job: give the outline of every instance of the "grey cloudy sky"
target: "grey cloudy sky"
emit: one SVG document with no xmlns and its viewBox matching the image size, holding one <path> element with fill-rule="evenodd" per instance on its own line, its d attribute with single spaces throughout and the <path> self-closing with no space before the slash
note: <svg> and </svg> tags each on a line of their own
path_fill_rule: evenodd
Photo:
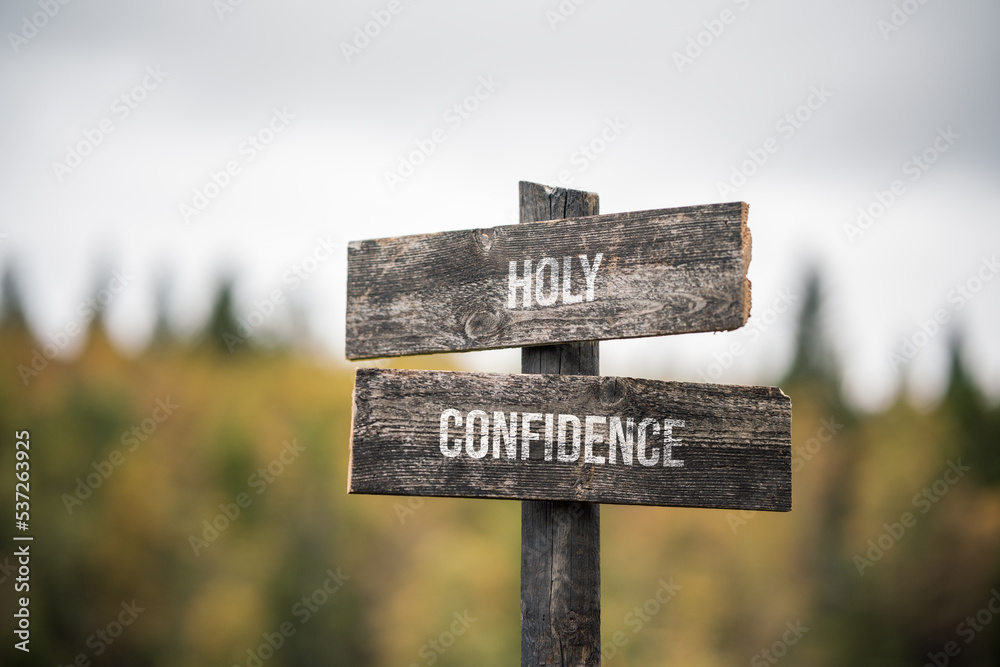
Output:
<svg viewBox="0 0 1000 667">
<path fill-rule="evenodd" d="M 815 262 L 827 280 L 829 321 L 852 398 L 873 408 L 886 400 L 903 380 L 926 399 L 940 390 L 948 331 L 960 326 L 975 361 L 975 372 L 994 397 L 1000 397 L 1000 287 L 990 260 L 1000 254 L 1000 40 L 1000 4 L 986 0 L 884 0 L 826 3 L 750 0 L 679 3 L 572 1 L 481 3 L 370 0 L 340 3 L 188 0 L 158 4 L 108 0 L 9 0 L 0 6 L 0 82 L 0 264 L 15 261 L 23 277 L 32 324 L 41 338 L 65 330 L 105 264 L 135 277 L 108 307 L 113 336 L 138 350 L 153 323 L 155 281 L 163 275 L 171 280 L 170 310 L 179 327 L 191 331 L 204 317 L 219 274 L 234 271 L 244 312 L 276 288 L 300 305 L 327 358 L 343 358 L 344 257 L 319 262 L 304 282 L 286 281 L 287 272 L 314 252 L 319 238 L 335 241 L 514 223 L 519 179 L 598 191 L 603 213 L 737 200 L 748 201 L 755 253 L 750 270 L 757 337 L 746 331 L 605 343 L 602 372 L 657 377 L 738 382 L 773 379 L 787 364 L 794 314 L 766 312 L 786 294 L 800 301 L 803 270 Z M 465 354 L 464 360 L 479 370 L 512 370 L 515 351 Z M 895 369 L 886 355 L 901 349 L 903 336 L 917 341 L 915 357 Z M 942 332 L 923 340 L 919 327 L 941 309 L 948 320 Z M 745 352 L 715 369 L 710 364 L 736 341 Z M 867 229 L 855 228 L 859 207 L 873 213 Z M 423 148 L 411 173 L 399 165 Z"/>
</svg>

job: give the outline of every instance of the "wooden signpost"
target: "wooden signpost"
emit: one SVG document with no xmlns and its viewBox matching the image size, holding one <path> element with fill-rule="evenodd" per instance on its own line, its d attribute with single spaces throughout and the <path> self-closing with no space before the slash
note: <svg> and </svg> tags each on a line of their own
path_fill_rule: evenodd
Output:
<svg viewBox="0 0 1000 667">
<path fill-rule="evenodd" d="M 349 492 L 356 493 L 534 500 L 538 499 L 667 506 L 779 510 L 790 510 L 789 401 L 777 388 L 728 386 L 572 375 L 517 375 L 401 370 L 367 368 L 357 370 Z"/>
<path fill-rule="evenodd" d="M 745 324 L 750 308 L 750 287 L 745 275 L 750 259 L 750 236 L 746 226 L 747 204 L 735 203 L 587 217 L 356 242 L 349 244 L 346 357 L 356 359 L 439 352 L 472 350 L 735 329 Z"/>
<path fill-rule="evenodd" d="M 598 340 L 739 328 L 749 316 L 750 288 L 746 273 L 751 253 L 746 204 L 736 203 L 599 216 L 597 195 L 521 182 L 520 191 L 521 225 L 355 242 L 349 245 L 346 354 L 350 359 L 523 346 L 521 375 L 375 369 L 359 369 L 356 376 L 348 489 L 350 493 L 522 499 L 521 613 L 523 665 L 600 665 L 599 503 L 788 511 L 791 507 L 790 400 L 776 388 L 723 386 L 598 376 Z"/>
</svg>

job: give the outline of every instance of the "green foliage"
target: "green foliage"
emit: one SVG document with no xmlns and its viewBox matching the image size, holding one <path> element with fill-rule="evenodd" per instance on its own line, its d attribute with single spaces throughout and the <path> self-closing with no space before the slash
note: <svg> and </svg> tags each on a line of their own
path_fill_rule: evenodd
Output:
<svg viewBox="0 0 1000 667">
<path fill-rule="evenodd" d="M 836 380 L 832 355 L 822 322 L 822 295 L 820 276 L 814 271 L 810 271 L 805 279 L 805 298 L 799 317 L 798 329 L 793 360 L 786 379 L 791 381 L 808 379 L 830 384 Z"/>
<path fill-rule="evenodd" d="M 239 335 L 234 303 L 234 286 L 232 281 L 227 279 L 223 281 L 217 294 L 204 335 L 208 344 L 221 352 L 229 353 L 246 352 L 248 347 L 242 343 L 242 339 Z"/>
<path fill-rule="evenodd" d="M 950 381 L 944 400 L 944 404 L 953 422 L 955 450 L 965 456 L 973 465 L 974 473 L 984 484 L 997 486 L 1000 482 L 1000 406 L 990 409 L 984 396 L 967 371 L 960 344 L 956 338 L 950 346 Z"/>
<path fill-rule="evenodd" d="M 128 360 L 95 332 L 78 359 L 53 362 L 26 386 L 15 370 L 36 344 L 11 314 L 0 335 L 0 434 L 29 429 L 32 443 L 32 653 L 21 654 L 8 639 L 0 646 L 0 665 L 68 665 L 81 653 L 95 665 L 224 666 L 373 665 L 511 665 L 519 660 L 519 505 L 503 501 L 349 496 L 345 493 L 353 370 L 346 365 L 325 369 L 294 355 L 230 354 L 219 334 L 234 330 L 231 285 L 220 290 L 204 344 L 158 346 L 155 352 Z M 823 338 L 821 284 L 814 278 L 806 291 L 794 361 L 782 386 L 793 398 L 793 511 L 788 514 L 607 506 L 602 509 L 602 586 L 605 665 L 696 665 L 771 664 L 764 651 L 788 665 L 920 665 L 954 640 L 960 652 L 951 665 L 996 665 L 1000 641 L 1000 617 L 966 640 L 962 624 L 982 610 L 1000 584 L 1000 492 L 997 488 L 1000 420 L 969 377 L 956 344 L 948 392 L 937 407 L 919 409 L 901 400 L 880 414 L 857 414 L 841 400 L 834 358 Z M 133 600 L 144 611 L 108 645 L 97 639 Z M 0 566 L 11 560 L 12 526 L 0 523 Z M 668 604 L 647 606 L 665 581 L 681 587 Z M 809 628 L 800 641 L 781 646 L 788 622 Z M 409 361 L 440 370 L 454 363 L 448 356 Z M 11 619 L 13 596 L 0 596 L 0 617 Z M 12 498 L 12 478 L 0 478 L 0 496 Z M 956 478 L 953 465 L 971 468 Z"/>
<path fill-rule="evenodd" d="M 0 328 L 27 331 L 27 324 L 22 297 L 16 272 L 12 266 L 8 263 L 0 280 Z"/>
</svg>

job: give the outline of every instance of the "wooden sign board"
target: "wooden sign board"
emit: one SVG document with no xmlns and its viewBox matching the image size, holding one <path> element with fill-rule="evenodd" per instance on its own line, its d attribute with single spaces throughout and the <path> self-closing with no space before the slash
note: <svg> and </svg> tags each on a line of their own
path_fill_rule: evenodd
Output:
<svg viewBox="0 0 1000 667">
<path fill-rule="evenodd" d="M 358 359 L 450 351 L 461 351 L 736 329 L 746 323 L 750 307 L 750 290 L 746 275 L 751 255 L 746 203 L 722 204 L 593 216 L 470 230 L 351 242 L 348 251 L 346 357 Z"/>
<path fill-rule="evenodd" d="M 791 507 L 791 403 L 778 388 L 684 383 L 596 376 L 528 375 L 400 370 L 366 368 L 356 371 L 349 480 L 349 493 L 574 501 L 601 503 L 790 511 Z"/>
</svg>

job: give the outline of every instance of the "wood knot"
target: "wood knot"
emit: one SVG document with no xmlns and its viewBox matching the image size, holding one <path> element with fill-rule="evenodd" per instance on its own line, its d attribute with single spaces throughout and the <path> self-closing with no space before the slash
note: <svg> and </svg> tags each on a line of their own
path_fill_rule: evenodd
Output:
<svg viewBox="0 0 1000 667">
<path fill-rule="evenodd" d="M 575 634 L 579 628 L 579 618 L 576 612 L 571 611 L 567 613 L 564 623 L 564 630 L 565 634 Z"/>
<path fill-rule="evenodd" d="M 574 487 L 578 493 L 588 489 L 593 479 L 595 472 L 595 466 L 592 464 L 583 464 L 574 483 Z"/>
<path fill-rule="evenodd" d="M 627 383 L 623 378 L 609 377 L 601 382 L 599 390 L 599 397 L 602 404 L 609 407 L 615 406 L 627 397 L 628 393 L 628 388 Z"/>
<path fill-rule="evenodd" d="M 708 303 L 704 296 L 692 293 L 678 293 L 674 295 L 675 300 L 674 307 L 678 308 L 679 312 L 688 313 L 700 313 L 708 307 Z"/>
<path fill-rule="evenodd" d="M 485 308 L 473 308 L 463 317 L 463 327 L 468 338 L 474 341 L 495 338 L 509 323 L 510 318 L 507 313 Z"/>
<path fill-rule="evenodd" d="M 496 234 L 494 228 L 482 229 L 474 230 L 474 237 L 477 243 L 482 249 L 485 252 L 489 252 L 494 242 Z"/>
</svg>

